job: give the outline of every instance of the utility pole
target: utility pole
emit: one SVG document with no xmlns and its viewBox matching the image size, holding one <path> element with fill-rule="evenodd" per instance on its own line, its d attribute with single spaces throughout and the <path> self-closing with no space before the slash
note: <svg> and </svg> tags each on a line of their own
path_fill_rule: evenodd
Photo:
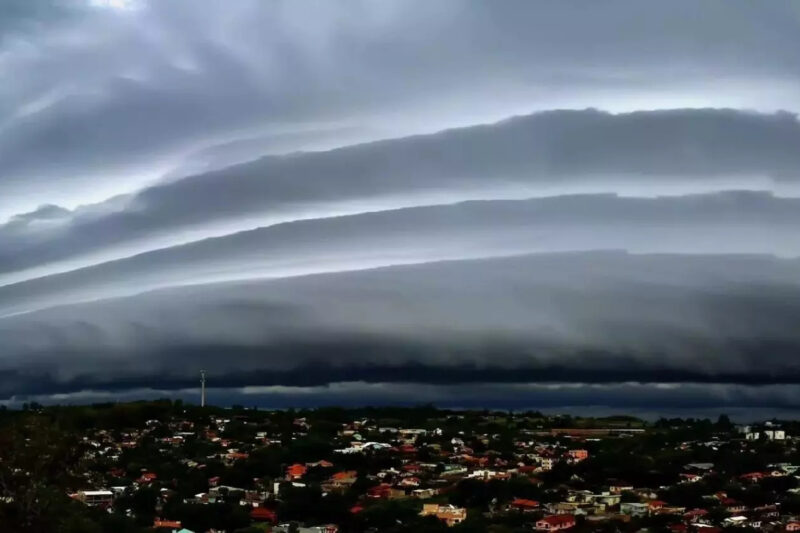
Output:
<svg viewBox="0 0 800 533">
<path fill-rule="evenodd" d="M 200 378 L 201 386 L 201 407 L 205 407 L 206 399 L 206 371 L 201 369 L 200 373 L 201 379 Z"/>
</svg>

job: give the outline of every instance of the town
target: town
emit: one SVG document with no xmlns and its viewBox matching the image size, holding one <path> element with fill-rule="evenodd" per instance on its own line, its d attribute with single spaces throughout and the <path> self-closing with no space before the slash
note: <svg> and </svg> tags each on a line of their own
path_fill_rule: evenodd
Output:
<svg viewBox="0 0 800 533">
<path fill-rule="evenodd" d="M 657 531 L 714 533 L 723 530 L 800 531 L 800 456 L 796 421 L 768 421 L 750 426 L 735 425 L 723 414 L 717 419 L 664 419 L 648 422 L 631 417 L 585 418 L 526 412 L 439 410 L 433 407 L 287 410 L 203 407 L 167 401 L 58 407 L 27 405 L 20 411 L 3 410 L 0 414 L 0 521 L 7 531 L 238 533 L 316 533 L 438 531 Z"/>
</svg>

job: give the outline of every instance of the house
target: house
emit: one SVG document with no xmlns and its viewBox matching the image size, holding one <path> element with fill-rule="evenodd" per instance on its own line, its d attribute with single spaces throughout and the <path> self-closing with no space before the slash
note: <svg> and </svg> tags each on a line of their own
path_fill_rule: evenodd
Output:
<svg viewBox="0 0 800 533">
<path fill-rule="evenodd" d="M 424 504 L 419 516 L 434 516 L 438 519 L 444 521 L 449 526 L 453 526 L 462 522 L 466 519 L 467 512 L 465 508 L 460 508 L 450 505 L 428 504 Z"/>
<path fill-rule="evenodd" d="M 327 525 L 307 527 L 301 527 L 293 529 L 290 524 L 281 524 L 283 525 L 276 526 L 272 529 L 272 533 L 288 533 L 291 531 L 295 531 L 298 533 L 338 533 L 338 526 L 334 525 Z"/>
<path fill-rule="evenodd" d="M 286 481 L 292 481 L 300 479 L 305 475 L 307 471 L 307 467 L 302 464 L 294 464 L 287 467 L 286 472 Z"/>
<path fill-rule="evenodd" d="M 155 518 L 152 528 L 157 529 L 167 529 L 178 530 L 181 526 L 181 521 L 163 520 L 159 518 Z"/>
<path fill-rule="evenodd" d="M 632 485 L 618 484 L 614 484 L 609 486 L 609 492 L 613 494 L 620 494 L 623 492 L 633 491 L 634 487 Z"/>
<path fill-rule="evenodd" d="M 410 463 L 402 466 L 402 470 L 407 473 L 421 473 L 422 469 L 421 465 L 414 463 Z"/>
<path fill-rule="evenodd" d="M 520 475 L 525 476 L 531 475 L 536 473 L 540 470 L 540 466 L 528 465 L 522 465 L 515 468 L 516 472 Z"/>
<path fill-rule="evenodd" d="M 725 497 L 720 500 L 721 504 L 726 508 L 727 512 L 732 513 L 741 513 L 746 510 L 746 506 L 734 499 Z"/>
<path fill-rule="evenodd" d="M 774 429 L 766 429 L 763 434 L 769 440 L 785 440 L 786 436 L 784 430 Z"/>
<path fill-rule="evenodd" d="M 330 483 L 333 487 L 338 488 L 344 488 L 348 487 L 352 485 L 356 482 L 358 475 L 357 471 L 344 471 L 335 473 L 330 479 Z"/>
<path fill-rule="evenodd" d="M 588 458 L 588 451 L 584 449 L 577 449 L 575 450 L 568 450 L 568 455 L 573 462 L 579 462 L 584 460 Z"/>
<path fill-rule="evenodd" d="M 248 455 L 250 454 L 236 451 L 229 451 L 224 457 L 226 462 L 231 463 L 237 460 L 241 460 L 246 459 L 250 456 Z"/>
<path fill-rule="evenodd" d="M 537 521 L 535 525 L 535 530 L 546 531 L 555 531 L 567 529 L 575 526 L 576 522 L 573 515 L 560 514 L 562 515 L 553 515 L 547 516 Z"/>
<path fill-rule="evenodd" d="M 562 514 L 567 515 L 571 515 L 576 513 L 579 509 L 579 504 L 574 502 L 554 502 L 546 505 L 546 509 L 549 513 L 558 515 Z"/>
<path fill-rule="evenodd" d="M 651 511 L 656 510 L 663 508 L 666 504 L 666 502 L 658 500 L 653 500 L 649 502 L 648 501 L 648 506 Z"/>
<path fill-rule="evenodd" d="M 398 483 L 398 487 L 409 488 L 415 488 L 420 486 L 421 482 L 419 478 L 411 476 L 413 477 L 402 478 Z"/>
<path fill-rule="evenodd" d="M 751 482 L 757 482 L 767 476 L 761 472 L 752 472 L 750 473 L 744 474 L 740 476 L 740 480 Z"/>
<path fill-rule="evenodd" d="M 375 499 L 388 499 L 392 488 L 390 484 L 380 484 L 376 486 L 370 487 L 367 491 L 367 497 Z"/>
<path fill-rule="evenodd" d="M 147 484 L 152 482 L 156 480 L 158 476 L 154 473 L 150 472 L 144 472 L 137 481 L 141 484 Z"/>
<path fill-rule="evenodd" d="M 683 515 L 684 520 L 688 522 L 696 522 L 707 515 L 708 515 L 708 511 L 704 509 L 698 509 L 693 509 L 685 512 Z"/>
<path fill-rule="evenodd" d="M 539 502 L 532 500 L 519 498 L 515 498 L 509 505 L 509 509 L 524 512 L 528 512 L 535 511 L 539 506 Z"/>
<path fill-rule="evenodd" d="M 690 463 L 684 466 L 685 469 L 690 470 L 705 471 L 709 471 L 713 469 L 714 465 L 713 463 L 704 462 L 700 463 Z"/>
<path fill-rule="evenodd" d="M 113 492 L 106 490 L 95 490 L 91 491 L 79 491 L 74 498 L 89 506 L 108 506 L 112 503 L 113 497 Z"/>
<path fill-rule="evenodd" d="M 395 499 L 404 498 L 406 495 L 404 491 L 399 489 L 393 488 L 390 484 L 383 483 L 367 489 L 367 497 L 373 499 Z"/>
<path fill-rule="evenodd" d="M 649 512 L 650 509 L 648 504 L 644 503 L 628 502 L 622 502 L 620 505 L 620 513 L 631 516 L 646 516 Z"/>
<path fill-rule="evenodd" d="M 433 488 L 427 488 L 423 489 L 414 489 L 412 492 L 413 497 L 420 499 L 425 499 L 433 497 L 438 494 L 438 490 Z"/>
<path fill-rule="evenodd" d="M 724 524 L 731 526 L 743 526 L 748 520 L 747 516 L 738 515 L 732 516 L 724 519 Z"/>
<path fill-rule="evenodd" d="M 664 505 L 664 506 L 651 510 L 655 514 L 662 514 L 683 515 L 686 511 L 685 507 L 670 506 Z"/>
<path fill-rule="evenodd" d="M 334 466 L 331 462 L 325 460 L 321 460 L 316 462 L 310 463 L 306 463 L 306 466 L 310 468 L 314 467 L 325 468 L 330 468 Z"/>
<path fill-rule="evenodd" d="M 268 509 L 260 506 L 252 509 L 250 513 L 250 518 L 255 521 L 266 522 L 271 522 L 273 523 L 277 521 L 277 515 L 274 510 Z"/>
</svg>

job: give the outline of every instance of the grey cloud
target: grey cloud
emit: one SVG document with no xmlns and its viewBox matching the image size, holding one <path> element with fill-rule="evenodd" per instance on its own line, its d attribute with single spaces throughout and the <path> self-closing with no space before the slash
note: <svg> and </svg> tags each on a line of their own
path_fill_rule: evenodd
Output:
<svg viewBox="0 0 800 533">
<path fill-rule="evenodd" d="M 58 219 L 69 218 L 72 213 L 68 209 L 52 204 L 46 204 L 41 206 L 34 211 L 13 216 L 8 224 L 9 228 L 13 230 L 17 227 L 22 226 L 27 226 L 36 222 L 58 220 Z"/>
<path fill-rule="evenodd" d="M 623 376 L 640 381 L 717 379 L 776 382 L 799 379 L 798 362 L 791 356 L 800 346 L 796 325 L 800 315 L 799 261 L 755 256 L 630 255 L 619 253 L 575 253 L 474 261 L 460 261 L 279 280 L 172 289 L 129 298 L 58 308 L 0 321 L 5 354 L 2 362 L 6 371 L 51 374 L 55 380 L 69 381 L 85 375 L 84 383 L 125 382 L 125 376 L 138 376 L 139 382 L 186 378 L 202 367 L 218 374 L 232 373 L 260 383 L 307 364 L 323 363 L 339 369 L 339 377 L 358 375 L 359 364 L 399 368 L 412 363 L 455 369 L 446 371 L 447 379 L 457 379 L 457 367 L 471 364 L 484 379 L 495 369 L 510 371 L 519 379 L 565 378 L 615 380 Z M 21 387 L 24 381 L 13 377 L 6 386 Z M 320 375 L 329 379 L 337 373 L 324 369 Z"/>
<path fill-rule="evenodd" d="M 671 3 L 623 1 L 602 5 L 580 1 L 542 5 L 523 2 L 349 2 L 346 8 L 329 2 L 201 2 L 141 2 L 131 12 L 91 9 L 86 2 L 68 2 L 73 16 L 46 30 L 34 28 L 4 48 L 3 73 L 13 72 L 14 83 L 0 89 L 0 171 L 4 176 L 2 194 L 0 212 L 45 193 L 51 180 L 58 179 L 63 189 L 57 195 L 72 202 L 95 193 L 99 181 L 112 194 L 134 190 L 146 180 L 135 176 L 156 162 L 169 166 L 173 158 L 209 140 L 225 140 L 245 129 L 320 121 L 358 120 L 397 134 L 399 115 L 429 131 L 472 113 L 496 117 L 526 109 L 589 105 L 599 94 L 605 104 L 620 106 L 619 100 L 643 102 L 643 108 L 664 107 L 664 86 L 697 106 L 732 95 L 727 104 L 754 107 L 764 102 L 764 89 L 798 83 L 798 12 L 791 1 L 755 6 L 747 2 Z M 789 89 L 776 106 L 797 110 L 798 91 Z"/>
<path fill-rule="evenodd" d="M 2 226 L 0 232 L 11 236 L 0 240 L 0 271 L 9 272 L 54 261 L 219 220 L 265 214 L 291 217 L 298 210 L 357 200 L 378 200 L 388 196 L 417 195 L 424 204 L 426 197 L 474 189 L 490 196 L 505 188 L 524 189 L 516 194 L 533 196 L 537 187 L 597 186 L 624 191 L 626 182 L 654 187 L 662 183 L 700 182 L 704 187 L 723 187 L 733 177 L 759 177 L 796 184 L 800 181 L 800 123 L 794 115 L 783 113 L 770 115 L 711 109 L 610 114 L 592 110 L 549 112 L 511 119 L 497 124 L 445 131 L 437 134 L 371 143 L 324 152 L 267 157 L 255 162 L 148 188 L 129 198 L 126 208 L 101 213 L 79 211 L 69 222 L 25 240 Z"/>
<path fill-rule="evenodd" d="M 78 2 L 73 0 L 6 0 L 0 7 L 0 45 L 7 39 L 26 33 L 64 18 L 76 15 Z"/>
<path fill-rule="evenodd" d="M 361 386 L 328 397 L 349 403 L 355 391 L 395 400 L 402 381 L 439 402 L 463 402 L 470 383 L 491 402 L 505 402 L 503 389 L 544 405 L 591 404 L 592 392 L 570 393 L 565 381 L 598 392 L 612 409 L 627 395 L 643 394 L 642 410 L 663 401 L 683 410 L 704 404 L 784 410 L 796 406 L 800 266 L 800 120 L 800 7 L 786 0 L 757 5 L 743 0 L 652 2 L 399 1 L 376 2 L 129 0 L 127 10 L 88 0 L 11 0 L 0 5 L 0 245 L 0 398 L 102 391 L 121 396 L 146 389 L 181 390 L 194 386 L 200 365 L 213 373 L 217 387 L 245 397 L 242 387 L 304 387 L 321 402 L 336 383 L 362 381 Z M 680 393 L 659 395 L 662 389 L 619 382 L 671 384 Z M 266 399 L 289 402 L 294 393 L 267 393 Z M 515 382 L 540 382 L 525 392 Z"/>
<path fill-rule="evenodd" d="M 800 200 L 753 192 L 726 192 L 706 195 L 652 198 L 624 198 L 613 195 L 579 195 L 527 200 L 475 201 L 452 205 L 421 207 L 286 223 L 155 251 L 82 269 L 0 287 L 0 314 L 18 313 L 72 302 L 135 294 L 145 290 L 184 284 L 188 280 L 195 284 L 260 277 L 281 278 L 313 273 L 348 270 L 403 263 L 423 263 L 435 260 L 594 249 L 623 249 L 638 253 L 743 253 L 800 256 Z"/>
</svg>

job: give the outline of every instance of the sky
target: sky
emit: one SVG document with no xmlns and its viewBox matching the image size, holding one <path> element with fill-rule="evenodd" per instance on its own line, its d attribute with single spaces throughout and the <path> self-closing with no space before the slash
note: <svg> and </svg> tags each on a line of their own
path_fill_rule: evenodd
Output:
<svg viewBox="0 0 800 533">
<path fill-rule="evenodd" d="M 796 2 L 590 0 L 541 1 L 303 0 L 9 0 L 0 3 L 0 394 L 0 403 L 62 403 L 169 396 L 194 399 L 200 369 L 207 369 L 212 402 L 268 406 L 429 402 L 456 407 L 537 408 L 575 412 L 700 413 L 728 412 L 738 416 L 782 416 L 800 408 L 800 7 Z"/>
</svg>

